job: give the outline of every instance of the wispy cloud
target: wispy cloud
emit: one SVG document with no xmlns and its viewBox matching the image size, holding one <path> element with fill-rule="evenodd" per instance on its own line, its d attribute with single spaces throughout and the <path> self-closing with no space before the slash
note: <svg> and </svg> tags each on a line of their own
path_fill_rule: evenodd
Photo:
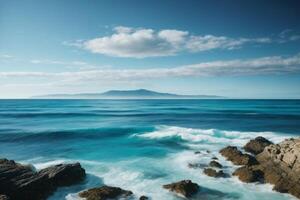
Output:
<svg viewBox="0 0 300 200">
<path fill-rule="evenodd" d="M 84 70 L 80 71 L 49 73 L 51 72 L 0 72 L 0 78 L 20 78 L 24 80 L 27 78 L 36 78 L 68 82 L 75 82 L 84 84 L 88 84 L 92 81 L 100 82 L 115 81 L 123 81 L 134 80 L 153 79 L 173 77 L 222 76 L 248 75 L 265 74 L 275 74 L 300 73 L 300 54 L 288 57 L 278 56 L 266 57 L 250 59 L 241 59 L 222 61 L 204 62 L 191 65 L 187 65 L 170 68 L 131 69 L 112 69 L 90 70 Z"/>
<path fill-rule="evenodd" d="M 295 41 L 300 40 L 300 34 L 296 33 L 291 29 L 287 29 L 283 30 L 281 33 L 280 32 L 278 36 L 279 36 L 278 42 L 281 43 L 291 42 Z"/>
<path fill-rule="evenodd" d="M 206 35 L 194 35 L 186 31 L 171 29 L 155 30 L 151 29 L 126 27 L 122 26 L 118 26 L 113 29 L 113 33 L 110 35 L 89 40 L 84 41 L 80 40 L 73 42 L 64 42 L 65 45 L 80 47 L 92 52 L 105 55 L 119 57 L 143 58 L 147 57 L 168 56 L 177 54 L 184 51 L 191 52 L 198 52 L 216 49 L 225 49 L 230 50 L 240 48 L 245 44 L 254 43 L 254 44 L 261 43 L 269 43 L 271 42 L 270 38 L 232 38 L 224 36 Z"/>
</svg>

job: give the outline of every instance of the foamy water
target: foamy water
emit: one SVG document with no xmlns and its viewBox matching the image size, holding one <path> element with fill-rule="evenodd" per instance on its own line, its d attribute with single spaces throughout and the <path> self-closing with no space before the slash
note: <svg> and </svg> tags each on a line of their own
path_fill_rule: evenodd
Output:
<svg viewBox="0 0 300 200">
<path fill-rule="evenodd" d="M 115 186 L 130 190 L 134 193 L 133 199 L 138 199 L 140 195 L 145 195 L 155 199 L 165 200 L 170 199 L 178 199 L 179 197 L 162 188 L 162 185 L 172 182 L 184 179 L 190 179 L 203 187 L 199 194 L 200 197 L 206 199 L 241 199 L 245 200 L 262 199 L 278 200 L 293 199 L 290 195 L 274 192 L 271 185 L 254 183 L 250 184 L 246 184 L 239 181 L 236 177 L 224 178 L 215 178 L 209 177 L 203 174 L 202 169 L 193 169 L 188 167 L 188 163 L 196 163 L 206 165 L 212 160 L 212 157 L 217 157 L 219 161 L 224 167 L 223 171 L 230 174 L 238 167 L 225 160 L 218 152 L 221 148 L 230 145 L 234 145 L 241 147 L 252 138 L 262 135 L 274 142 L 279 142 L 291 136 L 270 132 L 249 132 L 227 131 L 212 129 L 205 130 L 171 126 L 159 126 L 153 131 L 140 134 L 132 134 L 128 138 L 137 137 L 147 140 L 173 140 L 179 139 L 191 149 L 181 151 L 177 153 L 170 153 L 163 157 L 154 159 L 145 157 L 125 160 L 117 162 L 101 162 L 86 160 L 79 160 L 86 169 L 87 173 L 91 175 L 85 184 L 85 187 L 92 187 L 107 184 L 105 185 Z M 50 200 L 57 199 L 65 194 L 64 198 L 69 200 L 80 199 L 77 194 L 79 187 L 74 187 L 72 193 L 72 188 L 60 189 Z M 34 165 L 38 170 L 54 164 L 75 162 L 72 160 L 64 160 L 58 159 L 49 162 L 35 163 Z M 198 155 L 195 151 L 201 151 Z M 100 181 L 95 181 L 98 177 Z"/>
<path fill-rule="evenodd" d="M 299 136 L 300 130 L 300 101 L 296 100 L 171 100 L 2 100 L 0 104 L 0 156 L 23 163 L 32 163 L 37 170 L 56 164 L 78 162 L 86 169 L 87 177 L 83 183 L 69 187 L 59 188 L 48 200 L 78 200 L 78 192 L 89 188 L 101 186 L 105 184 L 131 190 L 134 194 L 133 199 L 137 199 L 142 195 L 148 196 L 155 200 L 176 200 L 181 198 L 162 188 L 162 185 L 185 179 L 190 179 L 202 186 L 197 199 L 214 200 L 236 200 L 281 200 L 294 199 L 290 195 L 282 194 L 272 191 L 272 186 L 265 184 L 249 184 L 241 183 L 236 177 L 224 178 L 214 178 L 204 175 L 201 169 L 192 169 L 188 167 L 188 163 L 196 163 L 202 165 L 207 165 L 213 157 L 218 157 L 219 161 L 224 167 L 225 172 L 231 174 L 237 167 L 228 162 L 218 153 L 220 149 L 229 145 L 234 145 L 240 148 L 251 139 L 261 135 L 276 143 L 286 138 Z M 201 151 L 200 155 L 194 152 Z"/>
</svg>

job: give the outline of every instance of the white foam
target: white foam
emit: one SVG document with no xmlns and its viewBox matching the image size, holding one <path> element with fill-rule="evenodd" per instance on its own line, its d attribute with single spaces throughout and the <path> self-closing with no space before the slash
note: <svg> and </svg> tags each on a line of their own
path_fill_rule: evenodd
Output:
<svg viewBox="0 0 300 200">
<path fill-rule="evenodd" d="M 286 135 L 280 135 L 279 133 L 269 132 L 250 132 L 232 131 L 228 131 L 213 129 L 199 129 L 185 128 L 173 126 L 158 126 L 155 131 L 142 134 L 138 135 L 136 134 L 135 136 L 144 138 L 153 139 L 160 139 L 177 137 L 185 141 L 192 143 L 198 143 L 223 144 L 230 144 L 239 146 L 243 145 L 251 139 L 258 136 L 262 136 L 276 143 L 281 141 L 291 136 Z"/>
</svg>

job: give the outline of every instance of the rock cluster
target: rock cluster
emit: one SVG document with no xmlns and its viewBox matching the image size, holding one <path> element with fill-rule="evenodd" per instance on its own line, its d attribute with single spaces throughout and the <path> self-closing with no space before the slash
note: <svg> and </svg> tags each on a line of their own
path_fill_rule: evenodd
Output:
<svg viewBox="0 0 300 200">
<path fill-rule="evenodd" d="M 274 190 L 281 192 L 286 192 L 291 194 L 299 198 L 300 198 L 300 139 L 289 139 L 277 144 L 273 144 L 266 147 L 263 152 L 256 156 L 258 161 L 259 161 L 261 170 L 264 174 L 264 178 L 265 182 L 269 183 L 274 184 Z"/>
<path fill-rule="evenodd" d="M 0 159 L 0 194 L 2 194 L 0 199 L 21 200 L 40 200 L 45 199 L 60 186 L 66 186 L 77 183 L 81 181 L 85 178 L 85 171 L 79 163 L 71 164 L 62 164 L 49 167 L 37 172 L 30 166 L 22 165 L 11 160 L 4 159 Z"/>
<path fill-rule="evenodd" d="M 238 165 L 244 165 L 236 170 L 232 175 L 238 176 L 239 179 L 244 182 L 254 182 L 269 183 L 274 185 L 273 189 L 279 192 L 285 193 L 289 193 L 299 198 L 300 198 L 300 139 L 288 139 L 278 144 L 274 144 L 262 137 L 258 137 L 244 145 L 244 149 L 249 152 L 257 156 L 253 157 L 247 154 L 244 154 L 235 147 L 229 146 L 221 150 L 220 153 L 229 160 Z M 247 155 L 247 159 L 245 159 L 245 155 Z"/>
<path fill-rule="evenodd" d="M 163 185 L 163 188 L 167 189 L 171 191 L 181 195 L 185 197 L 190 197 L 197 193 L 200 188 L 200 186 L 198 184 L 194 183 L 190 180 L 183 180 L 181 181 L 165 185 Z"/>
</svg>

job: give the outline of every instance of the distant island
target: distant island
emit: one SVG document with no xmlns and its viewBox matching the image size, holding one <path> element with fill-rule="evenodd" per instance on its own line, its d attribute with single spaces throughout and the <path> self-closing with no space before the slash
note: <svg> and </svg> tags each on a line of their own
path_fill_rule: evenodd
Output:
<svg viewBox="0 0 300 200">
<path fill-rule="evenodd" d="M 139 89 L 137 90 L 112 90 L 102 93 L 90 93 L 68 94 L 50 94 L 48 95 L 34 96 L 30 98 L 39 99 L 204 99 L 221 98 L 225 98 L 221 96 L 211 95 L 181 95 L 168 93 L 164 93 L 143 89 Z"/>
</svg>

